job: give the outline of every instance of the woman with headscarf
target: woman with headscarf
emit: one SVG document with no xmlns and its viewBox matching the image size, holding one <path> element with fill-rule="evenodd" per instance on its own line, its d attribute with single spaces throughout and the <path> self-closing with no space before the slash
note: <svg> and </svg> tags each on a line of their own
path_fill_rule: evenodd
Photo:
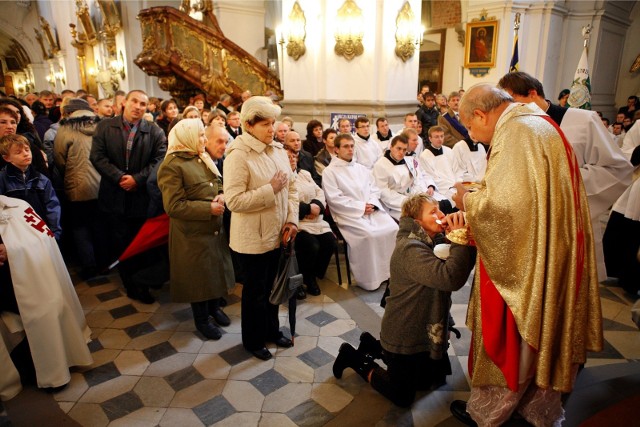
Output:
<svg viewBox="0 0 640 427">
<path fill-rule="evenodd" d="M 280 245 L 291 244 L 297 232 L 298 216 L 298 197 L 287 155 L 281 144 L 274 141 L 274 123 L 281 110 L 279 106 L 273 104 L 270 98 L 254 95 L 243 104 L 241 115 L 243 133 L 235 139 L 225 158 L 224 192 L 227 205 L 231 212 L 230 246 L 236 252 L 244 277 L 241 306 L 242 328 L 242 339 L 244 347 L 256 357 L 263 360 L 269 360 L 273 356 L 266 346 L 267 341 L 280 347 L 292 347 L 292 341 L 284 336 L 279 329 L 278 306 L 269 303 L 269 296 L 276 272 L 280 255 Z"/>
<path fill-rule="evenodd" d="M 191 302 L 196 329 L 207 338 L 216 340 L 221 337 L 221 332 L 210 318 L 210 313 L 218 325 L 227 326 L 231 323 L 220 307 L 219 301 L 235 283 L 229 249 L 222 222 L 225 206 L 220 173 L 205 149 L 206 140 L 204 125 L 200 119 L 183 119 L 174 126 L 170 133 L 167 154 L 158 172 L 158 184 L 162 192 L 164 208 L 170 218 L 169 248 L 171 296 L 173 302 Z"/>
</svg>

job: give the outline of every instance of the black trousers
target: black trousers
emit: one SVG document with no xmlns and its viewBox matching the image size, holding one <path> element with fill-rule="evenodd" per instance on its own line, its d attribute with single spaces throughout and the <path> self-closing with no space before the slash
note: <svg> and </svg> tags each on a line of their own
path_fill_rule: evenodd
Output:
<svg viewBox="0 0 640 427">
<path fill-rule="evenodd" d="M 630 293 L 637 293 L 640 289 L 640 262 L 637 258 L 637 254 L 640 246 L 640 221 L 634 221 L 615 211 L 612 211 L 603 236 L 603 246 L 607 275 L 611 277 L 617 277 L 619 280 L 618 284 Z"/>
<path fill-rule="evenodd" d="M 387 365 L 387 371 L 379 367 L 375 368 L 371 376 L 371 384 L 374 389 L 397 405 L 403 407 L 408 407 L 414 402 L 416 390 L 426 390 L 435 385 L 442 384 L 445 380 L 446 375 L 451 374 L 451 366 L 447 354 L 440 360 L 431 359 L 426 352 L 408 355 L 392 353 L 384 351 L 383 359 Z"/>
<path fill-rule="evenodd" d="M 309 232 L 301 231 L 296 234 L 295 244 L 296 256 L 299 269 L 303 276 L 305 284 L 315 283 L 315 277 L 323 278 L 336 247 L 336 237 L 330 232 L 318 235 L 307 233 Z"/>
<path fill-rule="evenodd" d="M 238 260 L 244 274 L 241 305 L 241 328 L 243 345 L 247 350 L 252 351 L 258 350 L 264 347 L 267 341 L 274 341 L 283 336 L 279 329 L 278 306 L 269 303 L 269 296 L 277 271 L 278 263 L 281 250 L 278 248 L 262 254 L 246 254 L 238 253 Z"/>
</svg>

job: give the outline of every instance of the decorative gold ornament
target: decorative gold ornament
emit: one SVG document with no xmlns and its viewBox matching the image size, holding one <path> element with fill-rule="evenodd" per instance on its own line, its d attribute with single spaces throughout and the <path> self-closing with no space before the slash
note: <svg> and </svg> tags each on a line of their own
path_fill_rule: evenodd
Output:
<svg viewBox="0 0 640 427">
<path fill-rule="evenodd" d="M 364 22 L 361 10 L 353 0 L 345 0 L 344 4 L 338 10 L 338 14 L 336 20 L 336 31 L 335 36 L 336 42 L 334 50 L 337 55 L 342 56 L 349 61 L 355 57 L 360 55 L 365 51 L 362 42 L 364 31 Z"/>
<path fill-rule="evenodd" d="M 395 35 L 396 41 L 395 54 L 404 62 L 405 62 L 414 55 L 415 50 L 419 47 L 422 42 L 422 38 L 424 30 L 420 27 L 416 25 L 415 16 L 408 1 L 406 1 L 400 10 L 396 19 L 396 31 Z"/>
<path fill-rule="evenodd" d="M 288 19 L 287 54 L 295 60 L 297 61 L 300 57 L 304 55 L 306 51 L 305 41 L 306 37 L 306 19 L 303 11 L 298 1 L 297 0 L 294 4 Z"/>
</svg>

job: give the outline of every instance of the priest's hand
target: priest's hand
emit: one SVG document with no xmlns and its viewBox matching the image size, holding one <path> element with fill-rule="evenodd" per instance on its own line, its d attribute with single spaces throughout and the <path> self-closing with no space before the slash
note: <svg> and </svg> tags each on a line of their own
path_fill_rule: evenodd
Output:
<svg viewBox="0 0 640 427">
<path fill-rule="evenodd" d="M 7 252 L 6 247 L 4 244 L 0 244 L 0 266 L 3 266 L 7 260 Z"/>
<path fill-rule="evenodd" d="M 456 192 L 452 197 L 453 201 L 455 202 L 456 206 L 460 211 L 464 211 L 465 210 L 464 205 L 464 195 L 469 191 L 465 189 L 465 188 L 461 182 L 456 182 L 458 183 L 455 183 Z"/>
<path fill-rule="evenodd" d="M 446 225 L 445 226 L 447 232 L 457 229 L 465 228 L 466 224 L 463 211 L 459 211 L 447 215 L 445 218 Z"/>
<path fill-rule="evenodd" d="M 435 188 L 433 186 L 429 186 L 426 191 L 427 195 L 432 196 L 433 196 L 434 192 L 435 192 Z"/>
</svg>

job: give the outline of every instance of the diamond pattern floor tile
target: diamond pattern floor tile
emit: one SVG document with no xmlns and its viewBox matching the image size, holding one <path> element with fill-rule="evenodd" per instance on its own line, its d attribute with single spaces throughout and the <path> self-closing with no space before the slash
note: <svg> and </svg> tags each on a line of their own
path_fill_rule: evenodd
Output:
<svg viewBox="0 0 640 427">
<path fill-rule="evenodd" d="M 265 396 L 266 396 L 284 386 L 288 383 L 287 379 L 275 370 L 275 369 L 271 369 L 259 375 L 248 381 Z"/>
<path fill-rule="evenodd" d="M 302 354 L 298 358 L 308 365 L 314 369 L 316 369 L 329 363 L 335 360 L 333 356 L 320 348 L 317 347 L 307 352 Z"/>
<path fill-rule="evenodd" d="M 315 325 L 321 327 L 329 324 L 337 319 L 336 317 L 330 314 L 323 311 L 318 312 L 318 313 L 308 316 L 306 319 Z"/>
<path fill-rule="evenodd" d="M 126 328 L 125 331 L 131 338 L 136 338 L 156 331 L 154 327 L 148 322 L 145 322 Z"/>
<path fill-rule="evenodd" d="M 297 406 L 286 413 L 287 416 L 297 425 L 303 427 L 319 427 L 324 425 L 332 419 L 333 415 L 323 407 L 313 400 L 309 400 Z"/>
<path fill-rule="evenodd" d="M 218 354 L 230 365 L 235 365 L 239 363 L 249 359 L 253 357 L 241 344 L 233 347 Z"/>
<path fill-rule="evenodd" d="M 146 358 L 152 363 L 173 355 L 177 353 L 177 350 L 168 342 L 163 342 L 143 350 L 142 351 Z"/>
<path fill-rule="evenodd" d="M 128 304 L 120 307 L 114 308 L 108 311 L 114 319 L 119 319 L 123 317 L 129 316 L 138 312 L 135 307 L 130 304 Z M 114 298 L 110 298 L 103 301 L 108 301 Z M 100 295 L 97 296 L 100 298 Z M 118 291 L 113 291 L 116 292 Z"/>
<path fill-rule="evenodd" d="M 163 379 L 177 392 L 205 379 L 192 365 L 167 376 Z"/>
<path fill-rule="evenodd" d="M 193 411 L 204 424 L 208 426 L 224 419 L 230 416 L 236 412 L 233 406 L 222 396 L 218 396 L 194 408 Z"/>
<path fill-rule="evenodd" d="M 121 395 L 102 403 L 101 406 L 104 412 L 110 421 L 120 418 L 143 407 L 144 405 L 136 393 L 132 391 Z"/>
<path fill-rule="evenodd" d="M 122 296 L 122 294 L 120 291 L 116 289 L 117 290 L 112 290 L 108 292 L 101 293 L 96 295 L 97 298 L 102 302 L 108 301 Z"/>
<path fill-rule="evenodd" d="M 105 364 L 97 367 L 85 372 L 83 374 L 88 385 L 90 386 L 94 386 L 117 377 L 121 375 L 117 368 L 113 362 L 109 362 Z"/>
</svg>

